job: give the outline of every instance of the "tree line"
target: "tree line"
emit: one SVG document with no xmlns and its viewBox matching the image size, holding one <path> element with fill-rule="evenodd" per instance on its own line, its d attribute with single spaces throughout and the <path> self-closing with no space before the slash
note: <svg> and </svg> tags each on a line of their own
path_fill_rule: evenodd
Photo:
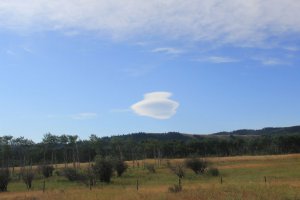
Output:
<svg viewBox="0 0 300 200">
<path fill-rule="evenodd" d="M 273 154 L 300 153 L 300 132 L 296 133 L 256 135 L 233 135 L 229 134 L 205 135 L 190 135 L 173 132 L 161 134 L 154 134 L 140 133 L 125 135 L 106 137 L 99 137 L 95 135 L 91 135 L 88 139 L 82 140 L 76 135 L 56 135 L 49 133 L 45 134 L 41 142 L 36 143 L 29 139 L 22 137 L 4 136 L 0 137 L 0 167 L 4 168 L 9 167 L 48 164 L 54 165 L 59 163 L 65 165 L 65 167 L 78 167 L 81 162 L 89 162 L 93 161 L 96 155 L 104 157 L 115 157 L 121 160 L 131 160 L 135 164 L 137 160 L 152 158 L 159 160 L 163 158 L 180 158 L 192 156 L 199 156 L 203 157 L 212 156 L 258 155 Z"/>
</svg>

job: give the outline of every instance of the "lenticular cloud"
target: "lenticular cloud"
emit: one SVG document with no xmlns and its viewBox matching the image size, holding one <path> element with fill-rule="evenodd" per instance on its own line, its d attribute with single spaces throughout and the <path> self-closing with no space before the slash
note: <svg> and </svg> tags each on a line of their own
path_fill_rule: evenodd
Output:
<svg viewBox="0 0 300 200">
<path fill-rule="evenodd" d="M 170 99 L 169 99 L 172 95 L 171 93 L 167 92 L 151 92 L 153 93 L 148 93 L 144 95 L 144 99 L 138 102 L 131 106 L 131 109 L 137 114 L 143 116 L 145 116 L 157 119 L 168 119 L 172 117 L 172 116 L 176 114 L 176 111 L 179 105 L 179 103 Z"/>
</svg>

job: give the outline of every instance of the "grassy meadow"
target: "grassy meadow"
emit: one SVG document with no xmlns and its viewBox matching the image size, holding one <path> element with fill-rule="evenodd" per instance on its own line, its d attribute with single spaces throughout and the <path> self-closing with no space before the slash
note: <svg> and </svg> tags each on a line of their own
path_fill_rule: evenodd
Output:
<svg viewBox="0 0 300 200">
<path fill-rule="evenodd" d="M 168 188 L 173 185 L 178 183 L 178 178 L 167 166 L 167 160 L 162 160 L 161 166 L 156 168 L 156 173 L 151 173 L 143 167 L 143 163 L 154 163 L 154 160 L 139 161 L 139 167 L 133 167 L 132 162 L 128 162 L 129 167 L 122 177 L 118 177 L 114 176 L 110 184 L 99 183 L 91 190 L 86 185 L 76 182 L 70 182 L 63 177 L 54 175 L 54 176 L 46 180 L 46 191 L 43 193 L 42 189 L 43 185 L 43 179 L 34 180 L 32 191 L 27 191 L 25 185 L 22 181 L 13 180 L 8 187 L 8 192 L 0 193 L 0 200 L 37 200 L 41 199 L 50 200 L 112 200 L 129 200 L 133 199 L 152 200 L 160 200 L 167 199 L 171 200 L 222 199 L 300 199 L 300 154 L 292 154 L 291 155 L 263 156 L 214 157 L 207 159 L 213 167 L 219 168 L 220 176 L 215 177 L 207 174 L 201 175 L 196 175 L 190 170 L 186 169 L 186 173 L 182 181 L 183 190 L 177 193 L 169 192 Z M 168 161 L 173 164 L 183 162 L 184 159 L 174 159 Z M 82 163 L 80 167 L 85 167 L 87 164 Z M 139 185 L 138 191 L 136 185 L 138 179 Z M 59 164 L 58 168 L 63 167 Z"/>
</svg>

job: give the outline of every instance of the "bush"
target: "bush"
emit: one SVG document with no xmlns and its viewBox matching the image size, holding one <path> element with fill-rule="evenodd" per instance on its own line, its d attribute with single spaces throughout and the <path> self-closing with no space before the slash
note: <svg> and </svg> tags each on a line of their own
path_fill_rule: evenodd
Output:
<svg viewBox="0 0 300 200">
<path fill-rule="evenodd" d="M 96 185 L 96 176 L 92 167 L 88 167 L 84 172 L 84 173 L 86 177 L 86 179 L 85 184 L 91 187 L 92 186 Z"/>
<path fill-rule="evenodd" d="M 178 176 L 178 178 L 183 178 L 185 174 L 184 167 L 183 165 L 179 164 L 178 164 L 175 166 L 169 165 L 169 167 L 174 174 Z"/>
<path fill-rule="evenodd" d="M 182 192 L 182 186 L 180 185 L 176 185 L 172 186 L 168 188 L 169 192 L 176 193 L 180 192 L 181 190 Z"/>
<path fill-rule="evenodd" d="M 25 183 L 28 190 L 32 188 L 32 182 L 34 178 L 35 174 L 33 170 L 31 169 L 22 169 L 22 178 L 24 182 Z"/>
<path fill-rule="evenodd" d="M 39 171 L 42 173 L 45 178 L 48 178 L 52 176 L 53 175 L 54 167 L 51 165 L 42 165 L 38 167 Z"/>
<path fill-rule="evenodd" d="M 156 172 L 154 164 L 148 164 L 145 166 L 147 170 L 151 173 L 155 173 Z"/>
<path fill-rule="evenodd" d="M 220 174 L 218 169 L 216 168 L 209 168 L 207 172 L 208 172 L 209 175 L 214 176 L 219 176 Z"/>
<path fill-rule="evenodd" d="M 63 175 L 70 181 L 74 182 L 75 181 L 81 182 L 87 185 L 91 184 L 90 183 L 89 181 L 94 177 L 93 174 L 92 170 L 89 168 L 84 171 L 81 171 L 74 168 L 65 168 L 63 171 Z"/>
<path fill-rule="evenodd" d="M 93 167 L 94 171 L 95 174 L 100 181 L 103 182 L 109 183 L 113 174 L 113 160 L 109 158 L 103 158 L 99 156 L 96 156 L 95 161 L 95 163 Z"/>
<path fill-rule="evenodd" d="M 10 180 L 10 173 L 8 168 L 1 168 L 0 171 L 0 191 L 3 192 L 7 191 L 7 187 Z"/>
<path fill-rule="evenodd" d="M 114 169 L 116 170 L 118 177 L 122 176 L 122 174 L 126 171 L 128 167 L 126 163 L 125 162 L 121 160 L 116 160 L 118 161 L 115 161 L 114 165 Z"/>
<path fill-rule="evenodd" d="M 76 181 L 80 180 L 80 176 L 76 169 L 74 168 L 65 168 L 63 171 L 63 175 L 70 181 Z"/>
<path fill-rule="evenodd" d="M 207 162 L 204 160 L 203 160 L 196 158 L 188 158 L 190 159 L 186 159 L 185 162 L 186 167 L 191 169 L 192 170 L 197 174 L 203 174 L 205 170 L 207 167 Z"/>
<path fill-rule="evenodd" d="M 54 173 L 56 176 L 61 176 L 63 173 L 59 170 L 55 170 Z"/>
</svg>

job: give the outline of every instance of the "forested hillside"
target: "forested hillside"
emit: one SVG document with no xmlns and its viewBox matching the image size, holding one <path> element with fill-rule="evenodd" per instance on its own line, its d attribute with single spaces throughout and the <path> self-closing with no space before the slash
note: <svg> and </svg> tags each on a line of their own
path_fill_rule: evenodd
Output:
<svg viewBox="0 0 300 200">
<path fill-rule="evenodd" d="M 147 158 L 175 158 L 186 157 L 195 155 L 200 156 L 221 156 L 244 155 L 278 154 L 293 153 L 300 153 L 300 126 L 277 128 L 266 128 L 259 130 L 239 130 L 231 132 L 223 132 L 205 135 L 185 134 L 176 132 L 162 133 L 136 133 L 132 134 L 107 137 L 99 137 L 92 134 L 88 140 L 79 140 L 77 135 L 54 135 L 50 133 L 45 134 L 42 141 L 37 143 L 23 137 L 15 138 L 11 136 L 4 136 L 0 137 L 0 163 L 2 167 L 11 166 L 21 166 L 31 164 L 44 164 L 69 163 L 88 162 L 93 160 L 96 155 L 118 157 L 124 160 L 135 160 Z"/>
</svg>

